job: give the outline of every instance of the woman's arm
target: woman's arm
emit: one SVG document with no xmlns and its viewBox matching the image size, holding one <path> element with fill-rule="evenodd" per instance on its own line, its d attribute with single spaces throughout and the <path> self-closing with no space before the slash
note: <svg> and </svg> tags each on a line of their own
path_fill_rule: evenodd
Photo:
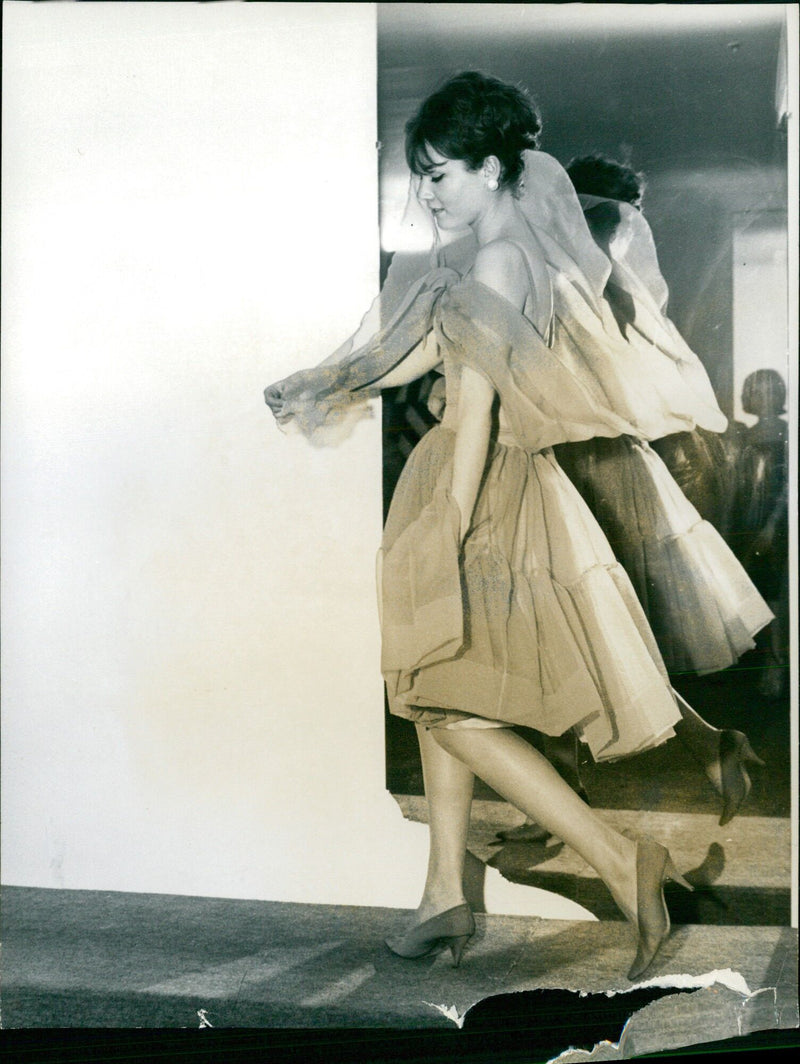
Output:
<svg viewBox="0 0 800 1064">
<path fill-rule="evenodd" d="M 399 363 L 376 382 L 382 389 L 396 387 L 409 383 L 423 376 L 441 363 L 442 359 L 433 332 L 429 331 L 423 340 L 418 343 Z"/>
<path fill-rule="evenodd" d="M 355 332 L 332 353 L 320 362 L 316 368 L 332 365 L 340 362 L 371 340 L 380 330 L 384 321 L 388 319 L 402 302 L 410 288 L 431 269 L 428 254 L 397 253 L 393 257 L 380 293 L 373 301 Z M 289 382 L 298 374 L 292 374 L 266 387 L 264 392 L 265 400 L 274 412 L 280 408 Z M 429 365 L 411 374 L 411 363 L 406 360 L 403 364 L 403 370 L 389 383 L 380 382 L 382 387 L 392 387 L 407 383 L 428 371 L 433 366 Z"/>
<path fill-rule="evenodd" d="M 423 376 L 442 362 L 432 329 L 408 353 L 398 364 L 370 385 L 383 389 L 397 387 L 407 384 Z M 330 356 L 317 365 L 316 369 L 341 362 L 364 341 L 369 340 L 377 331 L 380 324 L 376 301 L 357 332 Z M 301 370 L 269 385 L 264 391 L 265 402 L 280 421 L 286 394 L 291 390 L 292 384 L 307 375 L 307 370 Z"/>
<path fill-rule="evenodd" d="M 459 542 L 463 542 L 469 529 L 486 462 L 492 422 L 492 408 L 495 392 L 488 380 L 466 365 L 462 370 L 459 393 L 451 493 L 459 508 L 460 514 Z"/>
<path fill-rule="evenodd" d="M 464 540 L 469 529 L 486 463 L 492 423 L 492 408 L 496 392 L 490 382 L 477 371 L 467 366 L 463 366 L 459 394 L 451 494 L 460 508 L 460 542 Z M 476 258 L 474 276 L 476 280 L 496 291 L 521 310 L 524 306 L 529 288 L 526 269 L 521 257 L 522 253 L 515 245 L 500 241 L 482 248 Z"/>
<path fill-rule="evenodd" d="M 333 353 L 318 364 L 317 368 L 334 364 L 343 361 L 362 341 L 362 335 L 366 340 L 377 331 L 379 324 L 378 300 L 376 300 L 363 320 L 358 330 L 338 347 Z M 277 417 L 283 405 L 284 398 L 292 380 L 296 379 L 307 371 L 302 370 L 296 372 L 269 385 L 264 390 L 264 398 L 266 403 Z"/>
<path fill-rule="evenodd" d="M 441 363 L 441 356 L 431 330 L 392 370 L 373 382 L 371 386 L 383 389 L 401 386 L 423 376 Z M 268 386 L 264 391 L 265 402 L 279 421 L 287 392 L 291 387 L 292 381 L 302 377 L 306 371 L 300 371 Z M 319 366 L 324 366 L 341 360 L 343 356 L 341 349 Z"/>
</svg>

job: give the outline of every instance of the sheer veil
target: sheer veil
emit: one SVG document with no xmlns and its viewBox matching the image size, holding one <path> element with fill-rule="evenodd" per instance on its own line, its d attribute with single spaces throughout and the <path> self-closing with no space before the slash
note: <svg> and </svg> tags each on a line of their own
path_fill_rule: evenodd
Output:
<svg viewBox="0 0 800 1064">
<path fill-rule="evenodd" d="M 581 291 L 597 312 L 601 314 L 601 304 L 606 283 L 611 273 L 611 264 L 592 237 L 577 195 L 568 174 L 555 158 L 541 151 L 527 151 L 525 155 L 525 166 L 519 203 L 541 246 L 547 261 Z"/>
<path fill-rule="evenodd" d="M 668 286 L 661 272 L 652 231 L 641 211 L 629 203 L 594 195 L 580 194 L 578 198 L 583 210 L 588 211 L 599 204 L 612 203 L 619 213 L 620 221 L 609 248 L 612 265 L 612 279 L 619 282 L 626 274 L 643 284 L 661 313 L 666 315 L 668 298 Z"/>
<path fill-rule="evenodd" d="M 638 209 L 627 203 L 596 196 L 581 195 L 579 199 L 584 211 L 602 203 L 612 202 L 619 213 L 620 221 L 609 243 L 611 270 L 606 288 L 608 303 L 617 309 L 616 313 L 626 339 L 647 358 L 659 353 L 673 361 L 695 402 L 694 418 L 698 426 L 714 432 L 725 432 L 727 419 L 720 409 L 706 370 L 696 353 L 691 349 L 667 314 L 669 288 L 661 272 L 652 232 L 646 219 Z"/>
</svg>

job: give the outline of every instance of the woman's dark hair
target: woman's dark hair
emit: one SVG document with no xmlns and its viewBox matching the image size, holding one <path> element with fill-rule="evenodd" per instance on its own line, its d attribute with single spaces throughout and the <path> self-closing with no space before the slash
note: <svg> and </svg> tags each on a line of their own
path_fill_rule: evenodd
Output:
<svg viewBox="0 0 800 1064">
<path fill-rule="evenodd" d="M 767 416 L 774 416 L 785 412 L 786 394 L 786 386 L 780 373 L 772 369 L 759 369 L 748 375 L 745 379 L 743 384 L 741 401 L 744 412 L 760 417 Z"/>
<path fill-rule="evenodd" d="M 449 159 L 461 160 L 473 171 L 477 170 L 488 156 L 496 155 L 501 165 L 500 187 L 516 189 L 524 168 L 523 151 L 537 148 L 541 124 L 538 114 L 526 91 L 479 72 L 469 71 L 454 76 L 423 102 L 415 116 L 406 125 L 406 157 L 410 170 L 419 175 L 430 173 L 434 165 L 429 154 L 429 148 Z"/>
<path fill-rule="evenodd" d="M 625 202 L 640 208 L 646 185 L 644 175 L 629 166 L 600 154 L 592 154 L 573 159 L 566 168 L 577 193 L 600 196 Z"/>
</svg>

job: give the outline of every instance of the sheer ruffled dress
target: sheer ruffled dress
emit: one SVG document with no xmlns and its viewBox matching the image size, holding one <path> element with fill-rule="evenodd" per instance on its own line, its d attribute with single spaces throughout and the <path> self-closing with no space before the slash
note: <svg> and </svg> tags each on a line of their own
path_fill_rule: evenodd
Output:
<svg viewBox="0 0 800 1064">
<path fill-rule="evenodd" d="M 382 620 L 382 664 L 392 712 L 425 725 L 449 725 L 467 717 L 524 725 L 555 736 L 574 726 L 597 760 L 613 759 L 643 750 L 669 737 L 678 715 L 660 655 L 631 583 L 583 500 L 555 461 L 550 445 L 577 431 L 609 431 L 607 401 L 591 399 L 597 381 L 588 370 L 584 380 L 565 371 L 554 352 L 573 341 L 580 328 L 553 315 L 550 347 L 519 312 L 485 287 L 468 281 L 454 285 L 442 295 L 434 323 L 443 358 L 448 398 L 444 422 L 428 432 L 413 452 L 396 487 L 383 538 Z M 500 403 L 483 481 L 463 549 L 458 546 L 459 510 L 450 493 L 460 370 L 464 364 L 485 375 L 499 393 Z M 525 375 L 536 374 L 540 388 L 538 411 L 514 383 L 515 359 L 526 363 Z"/>
<path fill-rule="evenodd" d="M 360 411 L 359 402 L 380 392 L 380 377 L 399 364 L 432 327 L 446 380 L 447 402 L 444 422 L 430 431 L 413 451 L 395 491 L 382 544 L 382 665 L 392 713 L 428 725 L 522 724 L 555 736 L 573 727 L 598 761 L 624 757 L 668 739 L 679 716 L 658 646 L 630 580 L 584 500 L 553 457 L 553 445 L 602 437 L 656 438 L 694 426 L 697 402 L 686 385 L 687 366 L 654 346 L 644 373 L 641 354 L 605 317 L 602 295 L 611 266 L 592 239 L 566 172 L 544 153 L 529 153 L 525 213 L 532 225 L 521 250 L 530 265 L 546 263 L 549 283 L 524 314 L 493 291 L 449 268 L 432 269 L 404 294 L 390 293 L 391 319 L 359 349 L 343 348 L 324 366 L 292 376 L 287 386 L 284 416 L 309 436 L 327 439 Z M 488 379 L 497 395 L 496 425 L 467 538 L 459 548 L 459 511 L 450 491 L 460 372 L 465 364 Z"/>
</svg>

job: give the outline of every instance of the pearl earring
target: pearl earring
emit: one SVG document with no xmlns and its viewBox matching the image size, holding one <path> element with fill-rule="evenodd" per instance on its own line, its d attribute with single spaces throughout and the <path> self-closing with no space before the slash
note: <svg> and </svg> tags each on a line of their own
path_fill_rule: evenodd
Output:
<svg viewBox="0 0 800 1064">
<path fill-rule="evenodd" d="M 498 188 L 498 181 L 494 178 L 490 178 L 487 182 L 487 188 L 491 191 L 496 191 Z"/>
</svg>

